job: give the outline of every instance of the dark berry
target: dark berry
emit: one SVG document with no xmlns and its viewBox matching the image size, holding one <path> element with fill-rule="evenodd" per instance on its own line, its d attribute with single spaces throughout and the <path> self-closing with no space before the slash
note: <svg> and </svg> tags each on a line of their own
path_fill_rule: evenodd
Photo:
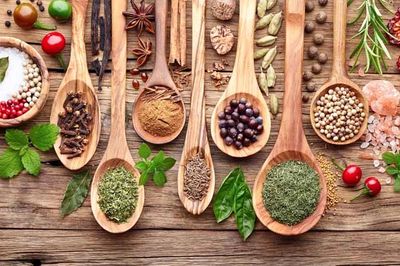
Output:
<svg viewBox="0 0 400 266">
<path fill-rule="evenodd" d="M 248 102 L 245 104 L 246 108 L 252 108 L 253 107 L 251 103 L 249 102 Z"/>
<path fill-rule="evenodd" d="M 226 115 L 227 114 L 231 114 L 233 111 L 233 109 L 229 106 L 227 106 L 224 111 Z"/>
<path fill-rule="evenodd" d="M 242 123 L 247 124 L 249 123 L 249 117 L 248 117 L 245 115 L 241 115 L 239 119 Z"/>
<path fill-rule="evenodd" d="M 253 116 L 254 112 L 253 113 L 253 109 L 249 108 L 247 110 L 246 108 L 245 114 L 249 117 Z"/>
<path fill-rule="evenodd" d="M 238 123 L 237 128 L 237 129 L 239 132 L 243 132 L 245 128 L 245 125 L 242 123 Z"/>
<path fill-rule="evenodd" d="M 253 110 L 253 114 L 256 118 L 257 117 L 260 115 L 260 112 L 258 108 L 256 107 L 254 107 Z"/>
<path fill-rule="evenodd" d="M 241 149 L 243 148 L 243 144 L 239 141 L 236 141 L 235 144 L 236 149 L 240 150 Z"/>
<path fill-rule="evenodd" d="M 230 137 L 235 138 L 238 134 L 237 130 L 234 128 L 230 128 L 228 133 Z"/>
<path fill-rule="evenodd" d="M 250 139 L 246 138 L 243 140 L 243 144 L 246 148 L 247 147 L 251 145 L 251 143 Z"/>
<path fill-rule="evenodd" d="M 220 129 L 225 128 L 227 127 L 227 121 L 225 120 L 220 120 L 219 123 L 219 128 L 222 128 Z"/>
<path fill-rule="evenodd" d="M 239 104 L 238 107 L 238 111 L 241 115 L 242 114 L 244 113 L 246 109 L 245 104 Z"/>
<path fill-rule="evenodd" d="M 232 99 L 234 100 L 231 100 L 230 105 L 232 108 L 236 108 L 238 105 L 238 101 L 236 99 Z"/>
<path fill-rule="evenodd" d="M 239 113 L 237 112 L 233 112 L 231 116 L 232 116 L 232 119 L 236 121 L 239 120 Z"/>
<path fill-rule="evenodd" d="M 228 137 L 225 137 L 224 141 L 226 145 L 230 146 L 231 144 L 232 146 L 233 140 L 231 137 L 227 136 Z"/>
<path fill-rule="evenodd" d="M 245 129 L 244 134 L 244 136 L 248 138 L 252 138 L 253 136 L 253 130 L 252 130 L 248 128 L 249 129 Z"/>
<path fill-rule="evenodd" d="M 262 133 L 264 129 L 263 130 L 263 125 L 258 125 L 256 129 L 259 135 L 260 134 Z"/>
<path fill-rule="evenodd" d="M 244 98 L 241 98 L 239 101 L 239 103 L 244 104 L 248 103 L 246 102 L 248 101 Z"/>
<path fill-rule="evenodd" d="M 258 116 L 256 119 L 257 123 L 261 125 L 263 124 L 263 120 L 261 116 Z"/>
<path fill-rule="evenodd" d="M 235 121 L 231 119 L 227 121 L 228 128 L 229 127 L 234 127 L 235 125 Z"/>
<path fill-rule="evenodd" d="M 258 124 L 256 120 L 255 119 L 251 119 L 253 120 L 250 120 L 249 125 L 250 128 L 255 129 L 257 128 Z"/>
<path fill-rule="evenodd" d="M 225 113 L 223 112 L 219 112 L 218 115 L 219 120 L 220 119 L 224 119 L 225 117 Z"/>
<path fill-rule="evenodd" d="M 226 128 L 222 128 L 220 131 L 220 135 L 223 139 L 224 138 L 228 136 L 228 130 Z"/>
<path fill-rule="evenodd" d="M 242 141 L 244 139 L 244 135 L 240 133 L 239 133 L 236 138 L 238 141 Z"/>
</svg>

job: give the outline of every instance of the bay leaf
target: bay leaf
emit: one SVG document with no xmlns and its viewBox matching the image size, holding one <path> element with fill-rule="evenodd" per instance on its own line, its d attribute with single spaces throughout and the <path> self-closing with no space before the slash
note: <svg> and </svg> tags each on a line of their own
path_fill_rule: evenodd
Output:
<svg viewBox="0 0 400 266">
<path fill-rule="evenodd" d="M 61 204 L 61 215 L 64 217 L 70 214 L 76 210 L 81 207 L 87 196 L 89 191 L 90 183 L 91 185 L 92 176 L 90 175 L 90 171 L 86 171 L 81 173 L 74 175 L 68 184 L 63 200 Z"/>
<path fill-rule="evenodd" d="M 4 80 L 5 76 L 6 73 L 9 65 L 9 58 L 7 57 L 3 57 L 5 58 L 0 58 L 0 82 L 2 82 Z"/>
</svg>

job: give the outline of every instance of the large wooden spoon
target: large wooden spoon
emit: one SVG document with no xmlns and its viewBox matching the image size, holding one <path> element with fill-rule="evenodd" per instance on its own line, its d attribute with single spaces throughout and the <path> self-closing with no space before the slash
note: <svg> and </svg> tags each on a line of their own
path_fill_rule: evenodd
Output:
<svg viewBox="0 0 400 266">
<path fill-rule="evenodd" d="M 138 135 L 144 140 L 150 143 L 157 144 L 164 144 L 173 141 L 180 133 L 184 127 L 186 118 L 185 106 L 182 99 L 180 99 L 179 103 L 182 108 L 183 116 L 183 120 L 178 122 L 181 123 L 178 130 L 169 136 L 155 136 L 144 130 L 139 120 L 139 110 L 145 102 L 143 101 L 142 96 L 146 88 L 151 88 L 157 86 L 172 89 L 179 95 L 180 94 L 170 74 L 166 58 L 166 31 L 168 8 L 169 0 L 156 0 L 155 3 L 156 27 L 156 45 L 155 49 L 156 53 L 155 66 L 152 75 L 146 83 L 141 89 L 138 94 L 133 108 L 132 115 L 133 125 Z"/>
<path fill-rule="evenodd" d="M 274 147 L 258 174 L 253 189 L 253 205 L 260 221 L 271 230 L 279 234 L 286 235 L 297 235 L 305 232 L 312 228 L 319 220 L 324 211 L 326 200 L 326 186 L 325 179 L 307 142 L 302 125 L 302 114 L 301 109 L 302 105 L 301 88 L 303 58 L 305 5 L 304 0 L 295 1 L 289 0 L 286 3 L 285 17 L 286 21 L 286 40 L 285 63 L 285 89 L 282 120 L 278 138 Z M 293 226 L 285 225 L 273 220 L 263 204 L 263 187 L 267 174 L 272 167 L 287 160 L 299 160 L 304 162 L 316 170 L 320 178 L 320 185 L 321 189 L 319 202 L 313 214 L 298 224 Z"/>
<path fill-rule="evenodd" d="M 71 54 L 69 66 L 65 76 L 56 94 L 52 107 L 51 115 L 50 119 L 51 123 L 57 124 L 59 118 L 58 114 L 64 111 L 63 105 L 69 92 L 82 92 L 82 98 L 86 101 L 91 110 L 93 119 L 91 132 L 89 136 L 89 141 L 85 148 L 85 151 L 78 157 L 71 159 L 67 159 L 68 155 L 62 154 L 60 150 L 61 137 L 59 137 L 54 145 L 54 148 L 58 157 L 65 167 L 71 170 L 78 170 L 87 164 L 94 154 L 96 150 L 99 141 L 101 129 L 101 115 L 98 100 L 89 75 L 86 58 L 86 51 L 84 37 L 85 22 L 88 4 L 88 0 L 72 0 L 73 12 L 72 31 Z"/>
<path fill-rule="evenodd" d="M 320 130 L 316 128 L 316 123 L 314 119 L 314 110 L 316 106 L 316 103 L 321 96 L 326 94 L 330 89 L 334 89 L 337 87 L 346 87 L 355 93 L 357 98 L 363 105 L 365 114 L 369 114 L 369 105 L 359 86 L 349 79 L 346 68 L 346 28 L 347 24 L 346 20 L 347 14 L 347 0 L 334 0 L 334 29 L 333 52 L 333 63 L 331 76 L 327 83 L 324 84 L 315 94 L 311 102 L 310 113 L 311 123 L 316 134 L 323 140 L 328 143 L 338 145 L 346 145 L 356 142 L 364 133 L 368 124 L 368 119 L 364 119 L 363 123 L 358 133 L 354 137 L 342 142 L 343 141 L 333 141 L 332 139 L 328 139 L 325 135 L 320 133 Z"/>
<path fill-rule="evenodd" d="M 211 201 L 214 193 L 215 181 L 215 174 L 207 135 L 206 122 L 204 90 L 205 63 L 205 0 L 194 0 L 192 3 L 192 33 L 193 38 L 192 43 L 192 88 L 191 107 L 185 143 L 179 167 L 178 180 L 178 192 L 180 200 L 186 209 L 191 213 L 196 215 L 200 214 L 207 208 Z M 184 190 L 184 177 L 186 165 L 191 158 L 199 153 L 205 159 L 210 171 L 210 182 L 207 194 L 201 201 L 194 201 L 185 196 Z"/>
<path fill-rule="evenodd" d="M 269 139 L 271 124 L 270 112 L 258 85 L 254 67 L 253 48 L 255 19 L 256 1 L 252 0 L 240 0 L 239 36 L 235 64 L 231 78 L 227 88 L 214 109 L 211 120 L 211 134 L 214 141 L 218 148 L 223 152 L 233 157 L 246 157 L 254 154 L 260 151 L 265 145 Z M 218 117 L 218 113 L 224 110 L 231 100 L 235 99 L 239 100 L 241 98 L 245 98 L 261 111 L 260 113 L 264 121 L 263 125 L 264 129 L 263 133 L 258 136 L 257 142 L 253 143 L 248 147 L 237 150 L 233 145 L 229 146 L 225 145 L 224 140 L 219 134 Z"/>
<path fill-rule="evenodd" d="M 101 162 L 98 167 L 93 180 L 91 188 L 91 204 L 93 215 L 102 228 L 112 233 L 121 233 L 127 231 L 135 225 L 141 214 L 144 203 L 144 187 L 140 185 L 137 205 L 134 214 L 126 223 L 118 224 L 110 221 L 100 209 L 98 202 L 98 186 L 101 179 L 105 173 L 110 169 L 118 167 L 123 167 L 134 175 L 138 183 L 139 181 L 139 174 L 135 168 L 133 159 L 131 155 L 127 144 L 125 132 L 126 80 L 127 39 L 127 34 L 125 30 L 125 19 L 122 13 L 127 7 L 127 1 L 112 1 L 112 73 L 111 84 L 112 88 L 111 111 L 111 129 L 108 146 Z"/>
</svg>

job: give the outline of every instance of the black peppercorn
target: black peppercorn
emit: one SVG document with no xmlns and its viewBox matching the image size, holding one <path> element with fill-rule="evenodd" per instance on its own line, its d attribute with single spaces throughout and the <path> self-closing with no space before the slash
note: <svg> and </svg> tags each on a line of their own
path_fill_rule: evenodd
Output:
<svg viewBox="0 0 400 266">
<path fill-rule="evenodd" d="M 10 16 L 12 15 L 12 11 L 11 10 L 7 10 L 7 15 Z"/>
<path fill-rule="evenodd" d="M 39 10 L 42 12 L 46 11 L 45 10 L 45 8 L 42 4 L 40 7 L 39 5 Z"/>
<path fill-rule="evenodd" d="M 313 73 L 310 71 L 305 71 L 303 74 L 303 80 L 306 81 L 310 81 L 313 77 Z"/>
<path fill-rule="evenodd" d="M 325 12 L 323 11 L 321 11 L 317 13 L 316 18 L 316 22 L 319 24 L 324 24 L 326 22 L 327 18 L 327 16 Z"/>
<path fill-rule="evenodd" d="M 314 34 L 313 38 L 313 42 L 317 45 L 322 45 L 324 42 L 324 35 L 319 33 L 315 33 L 317 34 Z"/>
<path fill-rule="evenodd" d="M 312 66 L 312 73 L 316 74 L 320 74 L 322 70 L 322 66 L 318 63 L 314 63 Z"/>
<path fill-rule="evenodd" d="M 305 5 L 305 11 L 308 13 L 312 12 L 314 9 L 314 2 L 310 0 L 306 2 Z"/>
<path fill-rule="evenodd" d="M 315 59 L 318 55 L 318 48 L 315 46 L 310 46 L 308 49 L 307 54 L 309 59 Z"/>
<path fill-rule="evenodd" d="M 328 1 L 329 0 L 318 0 L 319 5 L 322 6 L 322 7 L 327 5 Z"/>
<path fill-rule="evenodd" d="M 9 21 L 5 21 L 5 26 L 9 28 L 11 26 L 11 22 Z"/>
<path fill-rule="evenodd" d="M 312 33 L 314 31 L 315 27 L 315 23 L 313 22 L 306 22 L 305 27 L 305 32 L 308 33 Z"/>
<path fill-rule="evenodd" d="M 20 0 L 16 0 L 16 4 L 19 5 L 21 4 L 21 1 Z"/>
<path fill-rule="evenodd" d="M 320 64 L 324 64 L 328 61 L 328 57 L 326 53 L 319 53 L 319 54 L 317 59 Z"/>
</svg>

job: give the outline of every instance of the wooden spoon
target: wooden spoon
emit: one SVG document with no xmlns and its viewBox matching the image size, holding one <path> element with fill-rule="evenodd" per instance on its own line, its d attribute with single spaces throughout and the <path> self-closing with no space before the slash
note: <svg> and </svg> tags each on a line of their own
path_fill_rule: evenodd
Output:
<svg viewBox="0 0 400 266">
<path fill-rule="evenodd" d="M 60 148 L 61 140 L 60 135 L 54 145 L 54 148 L 58 157 L 65 167 L 71 170 L 78 170 L 87 164 L 94 154 L 96 150 L 99 141 L 101 129 L 101 115 L 98 100 L 89 75 L 86 58 L 86 51 L 84 39 L 85 20 L 88 6 L 88 0 L 72 0 L 73 11 L 72 32 L 71 54 L 69 66 L 65 76 L 56 94 L 52 107 L 51 115 L 50 119 L 51 123 L 57 124 L 59 118 L 58 114 L 64 111 L 63 105 L 67 97 L 67 92 L 81 92 L 83 98 L 91 108 L 92 116 L 92 129 L 88 139 L 89 143 L 86 145 L 85 150 L 80 156 L 72 159 L 67 159 L 68 155 L 61 154 Z"/>
<path fill-rule="evenodd" d="M 301 107 L 302 103 L 301 88 L 303 58 L 305 5 L 304 0 L 295 1 L 289 0 L 286 3 L 285 17 L 286 23 L 286 41 L 285 64 L 285 89 L 282 120 L 278 138 L 274 147 L 258 174 L 253 189 L 253 205 L 260 221 L 273 232 L 284 235 L 297 235 L 305 232 L 312 228 L 319 220 L 324 211 L 326 200 L 326 186 L 325 179 L 318 164 L 315 159 L 307 142 L 302 125 L 302 116 Z M 320 185 L 321 189 L 319 202 L 313 214 L 298 224 L 293 226 L 285 225 L 273 220 L 263 204 L 263 187 L 267 174 L 272 167 L 289 160 L 299 160 L 304 162 L 316 170 L 320 178 Z"/>
<path fill-rule="evenodd" d="M 135 225 L 141 214 L 144 203 L 144 187 L 139 185 L 139 192 L 137 205 L 134 213 L 130 219 L 125 223 L 119 224 L 110 221 L 100 209 L 98 202 L 98 186 L 101 179 L 105 173 L 110 169 L 118 167 L 123 167 L 134 175 L 139 184 L 139 174 L 135 168 L 133 159 L 129 151 L 126 139 L 125 130 L 125 121 L 126 73 L 127 47 L 127 34 L 125 30 L 125 18 L 122 13 L 127 9 L 127 1 L 112 1 L 112 73 L 111 84 L 112 88 L 111 111 L 111 129 L 108 146 L 102 160 L 97 169 L 91 187 L 91 204 L 93 215 L 102 228 L 111 233 L 121 233 L 127 231 Z"/>
<path fill-rule="evenodd" d="M 222 95 L 213 112 L 211 120 L 211 134 L 214 141 L 218 148 L 223 152 L 233 157 L 246 157 L 255 154 L 263 148 L 269 139 L 271 124 L 270 112 L 258 85 L 254 67 L 253 48 L 256 1 L 252 0 L 240 0 L 239 36 L 235 64 L 230 81 L 223 95 Z M 237 150 L 233 145 L 229 146 L 225 145 L 224 140 L 219 134 L 218 117 L 218 113 L 223 111 L 233 98 L 238 100 L 241 98 L 245 98 L 260 110 L 260 114 L 264 120 L 264 132 L 258 136 L 257 142 L 253 143 L 248 147 Z"/>
<path fill-rule="evenodd" d="M 144 130 L 139 120 L 139 110 L 145 103 L 141 98 L 142 95 L 146 88 L 157 86 L 173 89 L 179 96 L 180 94 L 170 74 L 166 59 L 166 25 L 168 10 L 168 5 L 169 1 L 165 0 L 156 0 L 155 3 L 156 27 L 156 59 L 153 73 L 149 79 L 139 92 L 134 105 L 132 113 L 133 126 L 138 135 L 144 140 L 150 143 L 157 144 L 164 144 L 173 141 L 181 132 L 185 124 L 186 116 L 185 106 L 181 98 L 179 103 L 182 108 L 183 115 L 183 119 L 178 130 L 169 136 L 155 136 Z"/>
<path fill-rule="evenodd" d="M 192 33 L 193 38 L 192 45 L 192 88 L 191 107 L 184 149 L 183 150 L 178 175 L 178 192 L 180 200 L 186 209 L 191 213 L 197 215 L 201 214 L 207 208 L 211 201 L 214 193 L 215 183 L 215 173 L 208 140 L 207 136 L 204 91 L 205 61 L 205 0 L 194 0 L 192 3 L 192 24 L 193 22 Z M 201 201 L 194 201 L 186 197 L 184 190 L 184 175 L 186 166 L 189 159 L 197 154 L 201 154 L 204 158 L 210 170 L 210 182 L 207 194 Z"/>
<path fill-rule="evenodd" d="M 346 28 L 347 24 L 346 20 L 347 14 L 347 0 L 334 0 L 334 32 L 333 55 L 333 63 L 331 76 L 328 82 L 321 86 L 321 87 L 316 93 L 311 102 L 310 115 L 312 126 L 317 135 L 323 140 L 328 143 L 338 145 L 347 145 L 355 142 L 362 136 L 368 125 L 368 119 L 365 118 L 358 133 L 354 137 L 342 142 L 329 139 L 316 128 L 316 124 L 314 118 L 314 110 L 316 106 L 316 103 L 321 96 L 326 94 L 330 89 L 334 89 L 337 87 L 346 87 L 355 92 L 356 96 L 364 106 L 364 113 L 369 114 L 369 105 L 358 85 L 351 81 L 348 76 L 346 69 Z"/>
</svg>

